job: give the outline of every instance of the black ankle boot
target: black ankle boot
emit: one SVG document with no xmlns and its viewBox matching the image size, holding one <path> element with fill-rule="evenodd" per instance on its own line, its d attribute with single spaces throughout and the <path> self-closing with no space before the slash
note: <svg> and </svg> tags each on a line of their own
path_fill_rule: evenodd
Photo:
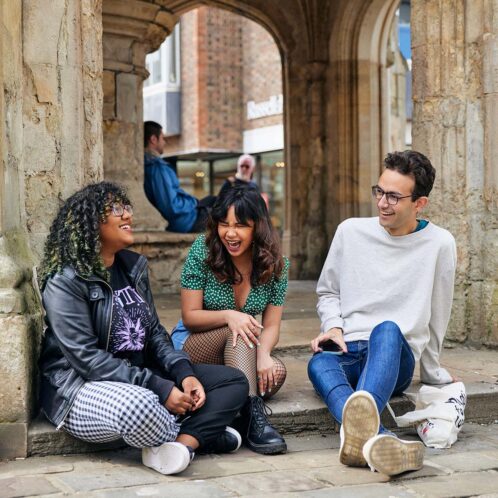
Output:
<svg viewBox="0 0 498 498">
<path fill-rule="evenodd" d="M 266 414 L 266 410 L 270 410 L 265 405 L 263 399 L 257 396 L 250 396 L 242 409 L 242 417 L 246 420 L 248 430 L 244 431 L 246 445 L 252 450 L 258 453 L 265 454 L 274 454 L 286 452 L 287 446 L 284 439 L 278 432 L 269 422 Z"/>
</svg>

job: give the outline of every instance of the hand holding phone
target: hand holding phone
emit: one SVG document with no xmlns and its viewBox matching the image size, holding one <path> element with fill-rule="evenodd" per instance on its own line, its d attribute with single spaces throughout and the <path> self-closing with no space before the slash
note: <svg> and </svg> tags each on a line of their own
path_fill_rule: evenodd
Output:
<svg viewBox="0 0 498 498">
<path fill-rule="evenodd" d="M 343 352 L 340 346 L 334 341 L 330 339 L 326 341 L 319 344 L 320 348 L 324 351 L 322 352 L 332 354 L 338 355 L 342 355 L 344 353 Z"/>
</svg>

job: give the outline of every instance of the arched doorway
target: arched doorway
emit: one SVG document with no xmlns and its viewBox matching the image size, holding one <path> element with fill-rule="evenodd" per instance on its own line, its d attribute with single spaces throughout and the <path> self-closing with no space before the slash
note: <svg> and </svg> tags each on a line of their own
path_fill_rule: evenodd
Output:
<svg viewBox="0 0 498 498">
<path fill-rule="evenodd" d="M 142 81 L 146 75 L 145 66 L 145 56 L 156 49 L 173 29 L 180 17 L 205 2 L 190 1 L 178 3 L 172 1 L 169 10 L 154 4 L 145 5 L 140 2 L 140 10 L 118 5 L 114 2 L 103 2 L 104 43 L 104 173 L 107 178 L 116 180 L 127 185 L 133 198 L 138 200 L 142 213 L 138 215 L 136 221 L 138 226 L 159 228 L 164 226 L 164 222 L 148 204 L 142 191 L 142 147 L 141 143 L 143 114 L 142 109 Z M 279 52 L 283 54 L 283 44 L 268 18 L 254 9 L 234 9 L 230 2 L 211 2 L 216 7 L 231 11 L 247 19 L 251 19 L 268 31 L 277 44 Z M 234 152 L 243 152 L 242 145 Z M 123 164 L 123 157 L 127 158 L 127 162 Z M 285 159 L 277 163 L 288 163 Z"/>
<path fill-rule="evenodd" d="M 173 32 L 156 52 L 147 55 L 146 64 L 150 76 L 144 81 L 144 121 L 152 120 L 161 124 L 167 138 L 163 156 L 177 174 L 182 188 L 199 199 L 207 195 L 216 195 L 227 178 L 235 174 L 237 159 L 243 153 L 252 155 L 257 163 L 253 178 L 268 201 L 269 210 L 277 230 L 282 233 L 284 228 L 285 194 L 284 130 L 283 119 L 282 66 L 280 52 L 272 37 L 265 28 L 245 17 L 223 9 L 203 6 L 191 10 L 181 16 Z"/>
</svg>

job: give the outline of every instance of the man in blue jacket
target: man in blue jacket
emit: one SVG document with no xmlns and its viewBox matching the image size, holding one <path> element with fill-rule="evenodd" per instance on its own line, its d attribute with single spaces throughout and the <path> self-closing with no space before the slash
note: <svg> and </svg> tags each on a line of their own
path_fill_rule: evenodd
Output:
<svg viewBox="0 0 498 498">
<path fill-rule="evenodd" d="M 147 198 L 168 222 L 167 230 L 181 233 L 200 232 L 205 229 L 209 211 L 216 198 L 212 196 L 207 196 L 200 201 L 180 188 L 179 180 L 172 168 L 161 157 L 165 144 L 165 137 L 160 124 L 148 120 L 144 125 L 144 189 Z"/>
</svg>

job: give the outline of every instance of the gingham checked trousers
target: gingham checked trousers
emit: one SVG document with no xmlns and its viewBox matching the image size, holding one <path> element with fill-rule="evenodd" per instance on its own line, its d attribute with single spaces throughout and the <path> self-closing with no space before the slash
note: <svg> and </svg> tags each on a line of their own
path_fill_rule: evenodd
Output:
<svg viewBox="0 0 498 498">
<path fill-rule="evenodd" d="M 178 434 L 180 427 L 176 422 L 176 417 L 160 404 L 158 396 L 148 389 L 138 386 L 124 383 L 104 381 L 87 382 L 79 391 L 64 423 L 63 428 L 72 435 L 80 439 L 90 442 L 107 442 L 123 438 L 128 445 L 139 448 L 144 447 L 157 446 L 168 441 L 174 441 Z"/>
<path fill-rule="evenodd" d="M 176 439 L 179 433 L 188 434 L 196 438 L 201 446 L 212 441 L 229 425 L 246 400 L 248 387 L 246 378 L 239 370 L 224 366 L 214 365 L 193 365 L 195 374 L 206 391 L 206 402 L 203 407 L 186 417 L 181 424 L 177 423 L 177 417 L 160 404 L 158 396 L 148 389 L 130 384 L 106 381 L 87 382 L 79 391 L 62 426 L 66 432 L 84 441 L 102 443 L 122 438 L 128 445 L 139 448 L 157 446 Z"/>
</svg>

